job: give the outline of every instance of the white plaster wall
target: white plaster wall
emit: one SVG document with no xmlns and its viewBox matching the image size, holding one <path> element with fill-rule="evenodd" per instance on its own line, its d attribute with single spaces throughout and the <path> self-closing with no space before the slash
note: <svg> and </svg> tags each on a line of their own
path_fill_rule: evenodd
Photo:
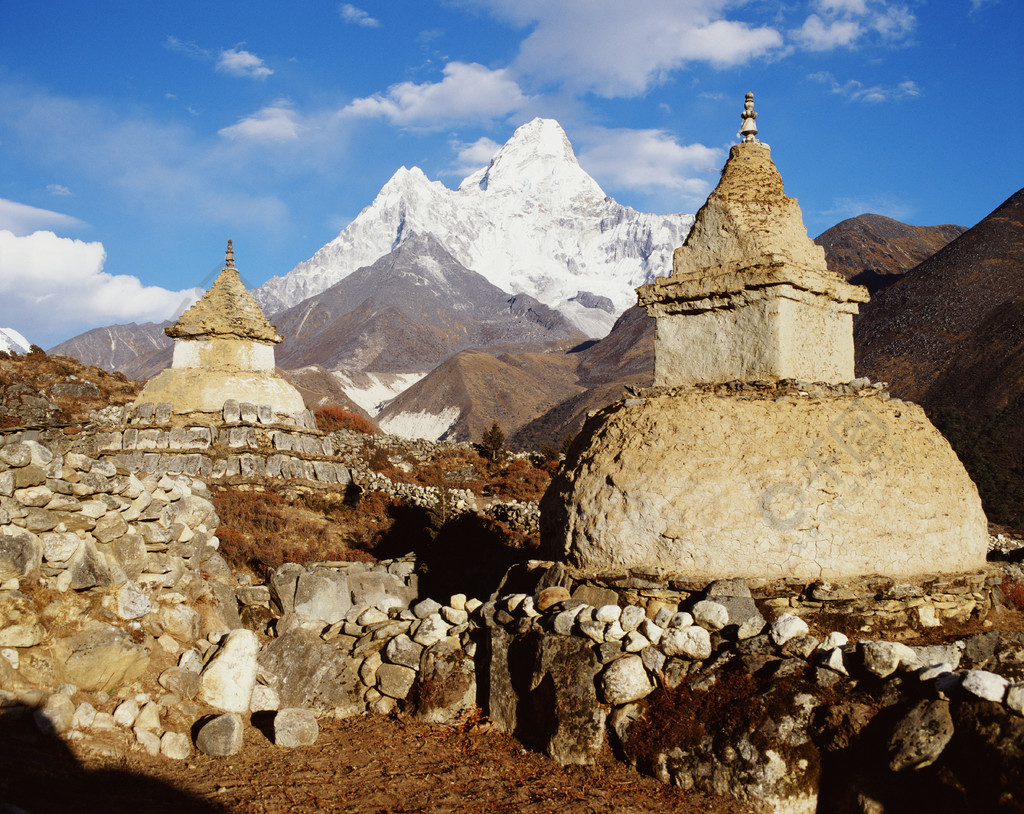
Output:
<svg viewBox="0 0 1024 814">
<path fill-rule="evenodd" d="M 229 369 L 263 371 L 272 371 L 275 367 L 275 355 L 273 345 L 248 340 L 228 338 L 212 338 L 196 340 L 179 340 L 175 341 L 172 365 L 174 369 L 202 368 L 211 369 Z"/>
</svg>

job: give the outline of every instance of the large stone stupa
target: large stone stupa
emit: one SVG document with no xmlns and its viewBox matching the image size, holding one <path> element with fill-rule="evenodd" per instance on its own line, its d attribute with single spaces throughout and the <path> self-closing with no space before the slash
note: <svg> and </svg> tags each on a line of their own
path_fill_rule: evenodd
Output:
<svg viewBox="0 0 1024 814">
<path fill-rule="evenodd" d="M 138 397 L 137 403 L 171 403 L 173 414 L 221 413 L 228 400 L 269 406 L 275 414 L 291 418 L 306 409 L 300 392 L 276 373 L 274 346 L 282 340 L 242 282 L 235 267 L 232 243 L 229 239 L 223 269 L 207 293 L 183 314 L 165 333 L 175 340 L 172 367 L 163 371 L 147 383 Z"/>
<path fill-rule="evenodd" d="M 985 565 L 987 526 L 976 488 L 950 447 L 917 405 L 890 398 L 883 387 L 854 379 L 853 315 L 868 293 L 827 270 L 823 251 L 808 238 L 797 201 L 786 196 L 768 147 L 757 140 L 752 94 L 748 94 L 740 143 L 732 147 L 720 181 L 698 214 L 686 243 L 675 252 L 672 275 L 638 289 L 639 302 L 656 318 L 655 387 L 591 415 L 541 504 L 542 543 L 548 556 L 590 573 L 624 572 L 677 573 L 696 579 L 851 579 L 878 574 L 898 578 L 979 571 Z"/>
</svg>

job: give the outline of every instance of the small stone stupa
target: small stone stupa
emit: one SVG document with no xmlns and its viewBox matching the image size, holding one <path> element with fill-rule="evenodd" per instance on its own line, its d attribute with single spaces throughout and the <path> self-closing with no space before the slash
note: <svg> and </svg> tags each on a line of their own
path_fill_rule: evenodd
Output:
<svg viewBox="0 0 1024 814">
<path fill-rule="evenodd" d="M 304 411 L 304 402 L 299 392 L 276 373 L 274 346 L 282 340 L 242 282 L 235 267 L 232 243 L 229 239 L 226 253 L 225 266 L 206 294 L 185 312 L 174 325 L 166 329 L 166 333 L 175 340 L 172 367 L 163 371 L 147 383 L 138 397 L 137 402 L 171 403 L 173 414 L 221 413 L 227 400 L 271 406 L 275 414 L 291 417 Z"/>
<path fill-rule="evenodd" d="M 883 386 L 854 379 L 853 315 L 868 293 L 827 270 L 823 250 L 808 238 L 797 201 L 786 196 L 768 147 L 757 140 L 752 94 L 748 94 L 740 143 L 732 147 L 719 184 L 697 214 L 691 234 L 674 255 L 672 275 L 638 289 L 639 302 L 656 318 L 655 387 L 591 415 L 541 504 L 541 533 L 546 555 L 589 573 L 625 572 L 674 573 L 697 579 L 853 579 L 877 574 L 897 578 L 980 571 L 985 565 L 987 527 L 977 490 L 951 448 L 917 405 L 889 398 Z"/>
<path fill-rule="evenodd" d="M 743 118 L 742 143 L 732 147 L 718 186 L 698 214 L 685 244 L 674 252 L 672 275 L 638 289 L 639 301 L 656 319 L 655 387 L 714 381 L 795 379 L 833 383 L 847 382 L 854 378 L 853 316 L 868 297 L 866 288 L 849 284 L 827 268 L 824 249 L 809 239 L 797 201 L 784 195 L 782 180 L 771 158 L 769 147 L 757 140 L 752 94 L 748 93 Z"/>
</svg>

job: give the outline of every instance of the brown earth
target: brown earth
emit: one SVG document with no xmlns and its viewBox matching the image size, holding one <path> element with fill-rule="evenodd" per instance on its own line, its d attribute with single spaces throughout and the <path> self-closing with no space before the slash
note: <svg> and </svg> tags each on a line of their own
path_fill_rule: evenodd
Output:
<svg viewBox="0 0 1024 814">
<path fill-rule="evenodd" d="M 541 754 L 526 751 L 517 741 L 480 723 L 445 730 L 401 718 L 364 717 L 321 721 L 321 735 L 314 746 L 288 750 L 277 748 L 259 728 L 246 728 L 243 751 L 232 757 L 214 758 L 196 753 L 181 763 L 132 751 L 122 757 L 102 756 L 82 742 L 69 746 L 58 739 L 40 734 L 29 715 L 0 717 L 0 810 L 9 810 L 3 803 L 37 814 L 52 812 L 113 812 L 143 809 L 147 814 L 241 812 L 257 814 L 343 812 L 350 814 L 376 814 L 380 812 L 615 812 L 622 814 L 657 811 L 681 814 L 743 812 L 734 801 L 714 800 L 642 777 L 607 754 L 604 761 L 593 767 L 560 767 Z"/>
</svg>

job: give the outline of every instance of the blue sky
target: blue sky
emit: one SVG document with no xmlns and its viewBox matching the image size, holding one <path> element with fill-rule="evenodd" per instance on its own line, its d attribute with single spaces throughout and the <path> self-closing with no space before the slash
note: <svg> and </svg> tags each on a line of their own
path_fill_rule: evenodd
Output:
<svg viewBox="0 0 1024 814">
<path fill-rule="evenodd" d="M 0 327 L 12 327 L 44 347 L 101 324 L 171 318 L 189 288 L 208 284 L 230 236 L 243 277 L 254 286 L 306 259 L 358 214 L 399 166 L 416 166 L 451 187 L 486 161 L 518 125 L 541 115 L 562 123 L 584 168 L 617 200 L 645 212 L 695 212 L 706 197 L 739 127 L 744 92 L 754 91 L 762 140 L 771 145 L 789 195 L 799 198 L 812 237 L 844 218 L 871 211 L 914 224 L 975 224 L 1022 185 L 1024 163 L 1019 108 L 1024 69 L 1024 4 L 1017 0 L 368 0 L 357 3 L 260 0 L 5 2 L 0 29 Z"/>
</svg>

